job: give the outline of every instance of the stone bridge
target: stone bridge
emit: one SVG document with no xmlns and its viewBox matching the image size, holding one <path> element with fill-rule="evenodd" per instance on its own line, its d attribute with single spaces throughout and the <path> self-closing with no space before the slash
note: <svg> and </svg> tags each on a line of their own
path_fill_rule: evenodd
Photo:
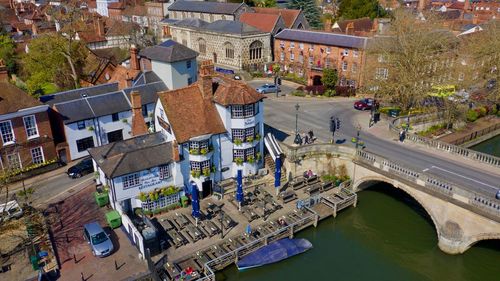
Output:
<svg viewBox="0 0 500 281">
<path fill-rule="evenodd" d="M 295 147 L 283 146 L 286 156 L 285 166 L 291 174 L 298 174 L 302 171 L 309 169 L 325 174 L 330 173 L 331 166 L 345 165 L 352 177 L 354 191 L 360 191 L 378 182 L 385 182 L 404 191 L 418 202 L 424 208 L 431 218 L 434 224 L 438 238 L 439 249 L 449 254 L 459 254 L 464 252 L 478 241 L 490 239 L 500 239 L 500 201 L 489 195 L 481 194 L 464 187 L 458 186 L 436 176 L 417 171 L 375 154 L 361 150 L 326 144 Z"/>
</svg>

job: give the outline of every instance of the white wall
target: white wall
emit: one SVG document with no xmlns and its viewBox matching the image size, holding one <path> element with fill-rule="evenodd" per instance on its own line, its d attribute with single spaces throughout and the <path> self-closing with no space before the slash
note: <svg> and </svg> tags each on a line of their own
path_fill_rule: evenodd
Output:
<svg viewBox="0 0 500 281">
<path fill-rule="evenodd" d="M 167 142 L 176 140 L 174 133 L 169 122 L 168 118 L 162 105 L 160 101 L 158 99 L 154 112 L 154 121 L 155 131 L 157 132 L 161 132 L 165 137 Z M 164 128 L 160 125 L 159 120 L 161 119 L 170 126 L 170 132 L 169 132 Z"/>
<path fill-rule="evenodd" d="M 97 118 L 98 126 L 96 129 L 96 131 L 100 139 L 101 146 L 109 143 L 107 137 L 107 133 L 119 130 L 122 130 L 123 139 L 128 139 L 132 137 L 131 132 L 131 115 L 132 115 L 131 111 L 126 111 L 118 113 L 118 121 L 112 121 L 112 115 L 108 115 L 102 116 Z M 127 123 L 123 122 L 125 119 Z"/>
<path fill-rule="evenodd" d="M 168 63 L 157 61 L 152 60 L 151 62 L 152 70 L 160 77 L 167 87 L 167 88 L 171 90 L 180 88 L 188 86 L 188 78 L 192 78 L 192 83 L 196 82 L 197 78 L 197 66 L 196 59 L 191 59 L 191 66 L 188 70 L 186 60 L 172 63 Z"/>
<path fill-rule="evenodd" d="M 175 163 L 171 163 L 172 175 L 170 178 L 162 180 L 159 179 L 159 168 L 157 167 L 145 170 L 139 172 L 141 181 L 140 185 L 126 189 L 123 188 L 123 176 L 117 177 L 112 179 L 117 202 L 122 201 L 128 199 L 136 198 L 140 192 L 148 192 L 153 190 L 156 188 L 161 188 L 171 186 L 171 185 L 179 187 L 183 186 L 184 181 L 179 169 L 179 165 Z"/>
<path fill-rule="evenodd" d="M 74 160 L 88 155 L 87 151 L 78 152 L 76 142 L 76 140 L 82 139 L 88 137 L 93 137 L 95 147 L 99 146 L 99 144 L 96 137 L 94 120 L 90 119 L 85 121 L 86 128 L 79 130 L 76 122 L 68 124 L 64 126 L 65 133 L 70 152 L 71 160 Z M 90 126 L 94 128 L 94 132 L 89 130 Z"/>
</svg>

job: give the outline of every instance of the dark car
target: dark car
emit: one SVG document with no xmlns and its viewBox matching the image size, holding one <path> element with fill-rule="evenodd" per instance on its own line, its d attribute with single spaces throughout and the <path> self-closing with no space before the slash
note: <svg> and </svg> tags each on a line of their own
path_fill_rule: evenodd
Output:
<svg viewBox="0 0 500 281">
<path fill-rule="evenodd" d="M 373 99 L 371 98 L 366 98 L 355 102 L 354 104 L 354 108 L 358 110 L 371 110 L 371 109 L 373 105 Z"/>
<path fill-rule="evenodd" d="M 93 165 L 92 160 L 91 158 L 87 158 L 82 160 L 75 165 L 69 168 L 67 171 L 68 176 L 72 178 L 78 178 L 83 176 L 84 175 L 94 172 L 94 169 Z"/>
</svg>

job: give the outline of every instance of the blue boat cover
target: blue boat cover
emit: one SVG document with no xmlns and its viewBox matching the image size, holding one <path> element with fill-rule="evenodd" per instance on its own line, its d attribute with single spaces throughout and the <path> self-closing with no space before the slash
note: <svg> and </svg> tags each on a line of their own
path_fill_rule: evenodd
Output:
<svg viewBox="0 0 500 281">
<path fill-rule="evenodd" d="M 308 240 L 304 239 L 293 239 L 285 238 L 270 244 L 259 249 L 254 252 L 247 255 L 237 262 L 237 266 L 239 270 L 255 267 L 277 262 L 283 260 L 287 258 L 304 252 L 313 247 L 312 245 Z"/>
</svg>

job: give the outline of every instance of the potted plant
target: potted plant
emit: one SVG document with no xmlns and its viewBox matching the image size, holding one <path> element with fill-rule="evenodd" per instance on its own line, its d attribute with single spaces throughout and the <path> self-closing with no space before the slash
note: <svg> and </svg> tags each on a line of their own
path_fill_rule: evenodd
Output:
<svg viewBox="0 0 500 281">
<path fill-rule="evenodd" d="M 209 151 L 213 151 L 214 147 L 213 149 L 213 145 L 209 145 L 208 149 Z"/>
<path fill-rule="evenodd" d="M 198 155 L 199 154 L 199 150 L 197 149 L 193 149 L 195 148 L 191 149 L 190 148 L 189 153 L 192 155 Z"/>
<path fill-rule="evenodd" d="M 200 171 L 196 171 L 195 170 L 191 171 L 191 173 L 192 177 L 197 178 L 199 178 L 201 176 L 201 172 Z"/>
<path fill-rule="evenodd" d="M 203 168 L 203 174 L 205 177 L 209 177 L 210 175 L 210 169 L 209 168 L 205 168 L 204 170 Z"/>
<path fill-rule="evenodd" d="M 246 138 L 247 142 L 253 142 L 254 138 L 253 136 L 249 136 Z"/>
<path fill-rule="evenodd" d="M 260 141 L 261 137 L 261 135 L 260 134 L 256 134 L 255 136 L 255 140 Z"/>
<path fill-rule="evenodd" d="M 256 161 L 255 160 L 253 156 L 249 156 L 247 159 L 247 162 L 251 164 L 252 164 Z"/>
<path fill-rule="evenodd" d="M 212 165 L 211 168 L 212 173 L 215 173 L 216 171 L 216 166 L 214 165 Z"/>
<path fill-rule="evenodd" d="M 200 152 L 202 155 L 206 155 L 208 153 L 207 149 L 203 148 L 200 150 Z"/>
<path fill-rule="evenodd" d="M 256 154 L 256 160 L 259 161 L 261 160 L 261 154 L 262 153 L 258 152 Z"/>
<path fill-rule="evenodd" d="M 123 119 L 122 120 L 123 123 L 128 123 L 128 119 L 125 118 Z"/>
<path fill-rule="evenodd" d="M 93 126 L 89 126 L 87 129 L 89 130 L 87 131 L 94 131 L 95 130 Z"/>
<path fill-rule="evenodd" d="M 243 158 L 235 158 L 234 160 L 237 165 L 242 166 L 243 164 Z"/>
<path fill-rule="evenodd" d="M 233 143 L 238 146 L 242 144 L 242 140 L 240 139 L 234 139 Z"/>
<path fill-rule="evenodd" d="M 147 201 L 148 197 L 146 193 L 142 192 L 140 192 L 138 197 L 140 201 L 145 202 Z"/>
</svg>

